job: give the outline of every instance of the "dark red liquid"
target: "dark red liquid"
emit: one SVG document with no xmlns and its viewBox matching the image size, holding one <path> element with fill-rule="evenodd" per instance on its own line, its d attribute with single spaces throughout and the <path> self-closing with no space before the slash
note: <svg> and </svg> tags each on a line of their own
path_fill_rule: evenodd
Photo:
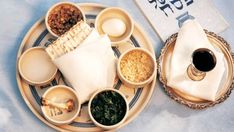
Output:
<svg viewBox="0 0 234 132">
<path fill-rule="evenodd" d="M 197 50 L 199 51 L 195 51 L 193 54 L 193 63 L 196 68 L 197 69 L 201 71 L 206 72 L 211 70 L 215 67 L 216 63 L 216 61 L 215 56 L 210 52 L 212 51 L 202 50 Z"/>
</svg>

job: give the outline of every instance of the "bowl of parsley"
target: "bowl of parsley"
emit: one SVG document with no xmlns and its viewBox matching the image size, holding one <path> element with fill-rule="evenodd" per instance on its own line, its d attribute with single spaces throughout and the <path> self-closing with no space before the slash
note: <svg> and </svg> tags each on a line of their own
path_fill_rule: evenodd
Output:
<svg viewBox="0 0 234 132">
<path fill-rule="evenodd" d="M 119 127 L 126 119 L 128 114 L 129 108 L 127 100 L 123 93 L 122 93 L 118 90 L 111 88 L 107 88 L 105 89 L 99 90 L 95 93 L 92 96 L 89 102 L 88 107 L 89 116 L 96 126 L 100 127 L 106 130 L 114 129 Z"/>
</svg>

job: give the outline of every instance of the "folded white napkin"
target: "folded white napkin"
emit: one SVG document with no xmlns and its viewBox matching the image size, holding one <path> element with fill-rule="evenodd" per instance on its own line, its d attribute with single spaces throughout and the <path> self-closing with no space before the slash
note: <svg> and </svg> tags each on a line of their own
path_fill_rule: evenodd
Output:
<svg viewBox="0 0 234 132">
<path fill-rule="evenodd" d="M 116 67 L 116 59 L 113 52 L 111 47 L 111 43 L 109 39 L 106 35 L 100 37 L 96 30 L 93 30 L 89 36 L 74 50 L 63 55 L 53 60 L 53 61 L 65 77 L 68 82 L 74 87 L 78 94 L 82 103 L 89 100 L 90 96 L 97 90 L 102 88 L 113 87 L 114 81 L 116 74 L 115 65 Z"/>
<path fill-rule="evenodd" d="M 187 20 L 183 25 L 179 31 L 174 50 L 172 54 L 169 72 L 166 76 L 167 76 L 167 85 L 180 91 L 189 95 L 203 99 L 214 101 L 216 100 L 216 96 L 219 89 L 220 84 L 224 74 L 225 69 L 224 68 L 223 54 L 217 51 L 210 43 L 205 33 L 199 23 L 195 20 Z M 215 68 L 211 71 L 206 73 L 206 75 L 204 79 L 200 81 L 194 81 L 189 78 L 187 74 L 187 69 L 188 67 L 191 63 L 191 57 L 194 51 L 199 48 L 207 48 L 214 52 L 215 56 L 216 56 L 217 62 Z"/>
</svg>

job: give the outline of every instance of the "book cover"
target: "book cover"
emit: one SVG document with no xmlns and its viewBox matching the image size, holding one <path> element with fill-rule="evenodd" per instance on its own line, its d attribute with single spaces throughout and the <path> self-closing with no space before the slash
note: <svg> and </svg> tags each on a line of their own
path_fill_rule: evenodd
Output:
<svg viewBox="0 0 234 132">
<path fill-rule="evenodd" d="M 168 37 L 174 33 L 178 32 L 179 28 L 183 22 L 184 21 L 188 19 L 197 19 L 200 24 L 201 24 L 203 28 L 216 33 L 219 33 L 225 30 L 228 26 L 229 25 L 214 6 L 212 0 L 135 0 L 137 4 L 142 11 L 143 13 L 157 33 L 162 40 L 165 41 Z"/>
</svg>

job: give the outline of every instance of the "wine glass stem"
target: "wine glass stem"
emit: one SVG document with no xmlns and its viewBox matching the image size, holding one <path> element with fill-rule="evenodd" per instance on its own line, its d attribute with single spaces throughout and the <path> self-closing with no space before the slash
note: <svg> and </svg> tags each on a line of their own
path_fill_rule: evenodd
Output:
<svg viewBox="0 0 234 132">
<path fill-rule="evenodd" d="M 191 64 L 190 64 L 187 69 L 187 74 L 189 78 L 195 81 L 199 81 L 203 80 L 206 75 L 206 73 L 198 70 Z"/>
</svg>

